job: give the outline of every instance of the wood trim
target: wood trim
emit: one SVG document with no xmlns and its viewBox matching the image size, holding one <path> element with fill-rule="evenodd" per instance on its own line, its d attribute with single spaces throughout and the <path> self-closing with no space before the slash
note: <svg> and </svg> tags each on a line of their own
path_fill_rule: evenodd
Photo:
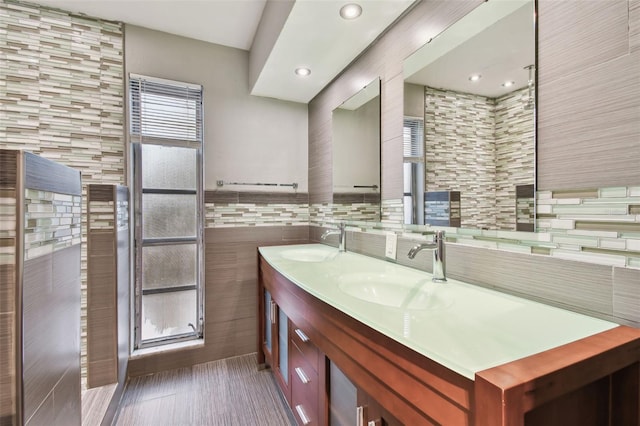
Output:
<svg viewBox="0 0 640 426">
<path fill-rule="evenodd" d="M 476 406 L 475 420 L 477 426 L 514 425 L 524 425 L 524 414 L 551 401 L 584 387 L 594 382 L 640 362 L 640 330 L 624 326 L 619 327 L 519 360 L 477 373 L 475 382 Z"/>
<path fill-rule="evenodd" d="M 405 424 L 444 424 L 467 425 L 472 423 L 471 410 L 473 403 L 473 382 L 432 361 L 390 338 L 374 330 L 314 297 L 286 279 L 261 258 L 261 275 L 265 287 L 293 322 L 304 331 L 319 349 L 329 358 L 359 387 L 369 394 L 374 395 L 383 407 Z"/>
</svg>

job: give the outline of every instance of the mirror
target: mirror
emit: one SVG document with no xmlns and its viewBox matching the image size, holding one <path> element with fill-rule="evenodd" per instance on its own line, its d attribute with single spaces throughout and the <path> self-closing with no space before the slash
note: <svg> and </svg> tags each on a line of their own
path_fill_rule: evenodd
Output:
<svg viewBox="0 0 640 426">
<path fill-rule="evenodd" d="M 333 215 L 334 219 L 380 221 L 380 81 L 378 77 L 332 111 L 333 171 Z"/>
<path fill-rule="evenodd" d="M 534 0 L 493 0 L 482 4 L 410 56 L 404 63 L 404 201 L 405 223 L 484 229 L 534 231 L 535 135 L 535 26 Z"/>
</svg>

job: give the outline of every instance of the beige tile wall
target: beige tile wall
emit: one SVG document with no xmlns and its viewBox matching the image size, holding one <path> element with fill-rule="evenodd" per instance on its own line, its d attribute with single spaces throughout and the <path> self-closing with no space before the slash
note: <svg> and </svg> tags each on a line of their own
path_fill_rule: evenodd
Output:
<svg viewBox="0 0 640 426">
<path fill-rule="evenodd" d="M 0 148 L 25 149 L 79 170 L 84 183 L 125 183 L 124 102 L 123 37 L 121 24 L 95 20 L 27 3 L 3 1 L 0 5 L 0 32 L 4 33 L 0 40 L 0 47 L 3 52 L 3 64 L 0 68 L 0 97 L 3 101 L 3 116 L 0 128 Z M 83 245 L 82 278 L 83 300 L 83 312 L 86 312 L 86 252 Z M 82 239 L 86 244 L 86 210 L 83 210 Z M 83 313 L 83 348 L 86 336 L 86 315 Z M 83 349 L 83 365 L 86 357 Z"/>
<path fill-rule="evenodd" d="M 258 259 L 257 246 L 305 243 L 309 240 L 309 226 L 304 226 L 248 226 L 207 228 L 205 232 L 205 329 L 203 346 L 188 349 L 145 356 L 131 359 L 129 366 L 130 376 L 137 376 L 174 368 L 189 366 L 195 364 L 257 351 L 257 297 Z"/>
</svg>

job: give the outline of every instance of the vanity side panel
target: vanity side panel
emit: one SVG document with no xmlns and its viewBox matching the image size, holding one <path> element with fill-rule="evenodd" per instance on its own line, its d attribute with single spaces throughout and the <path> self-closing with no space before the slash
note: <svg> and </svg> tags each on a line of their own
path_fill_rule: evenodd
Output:
<svg viewBox="0 0 640 426">
<path fill-rule="evenodd" d="M 528 357 L 476 373 L 476 408 L 475 417 L 477 425 L 542 425 L 546 426 L 568 424 L 600 425 L 605 424 L 614 425 L 621 424 L 638 425 L 637 409 L 627 408 L 628 404 L 638 399 L 638 370 L 636 366 L 640 361 L 640 330 L 624 326 L 619 327 Z M 611 419 L 626 420 L 631 419 L 631 423 L 615 423 Z"/>
<path fill-rule="evenodd" d="M 632 425 L 640 425 L 640 363 L 636 363 L 611 375 L 612 425 Z"/>
</svg>

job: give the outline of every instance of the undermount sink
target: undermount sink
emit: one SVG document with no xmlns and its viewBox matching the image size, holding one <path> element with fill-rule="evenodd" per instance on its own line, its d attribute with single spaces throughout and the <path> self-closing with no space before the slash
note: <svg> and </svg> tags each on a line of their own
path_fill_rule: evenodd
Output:
<svg viewBox="0 0 640 426">
<path fill-rule="evenodd" d="M 434 283 L 425 277 L 418 280 L 400 276 L 394 276 L 386 274 L 363 273 L 347 274 L 340 277 L 338 286 L 341 291 L 353 297 L 368 302 L 384 306 L 402 309 L 417 310 L 429 310 L 446 308 L 453 303 L 453 299 L 446 289 L 446 284 Z"/>
<path fill-rule="evenodd" d="M 309 248 L 297 248 L 295 249 L 286 250 L 281 253 L 282 257 L 288 260 L 303 262 L 321 262 L 329 260 L 335 256 L 337 252 L 333 250 L 321 250 Z"/>
</svg>

